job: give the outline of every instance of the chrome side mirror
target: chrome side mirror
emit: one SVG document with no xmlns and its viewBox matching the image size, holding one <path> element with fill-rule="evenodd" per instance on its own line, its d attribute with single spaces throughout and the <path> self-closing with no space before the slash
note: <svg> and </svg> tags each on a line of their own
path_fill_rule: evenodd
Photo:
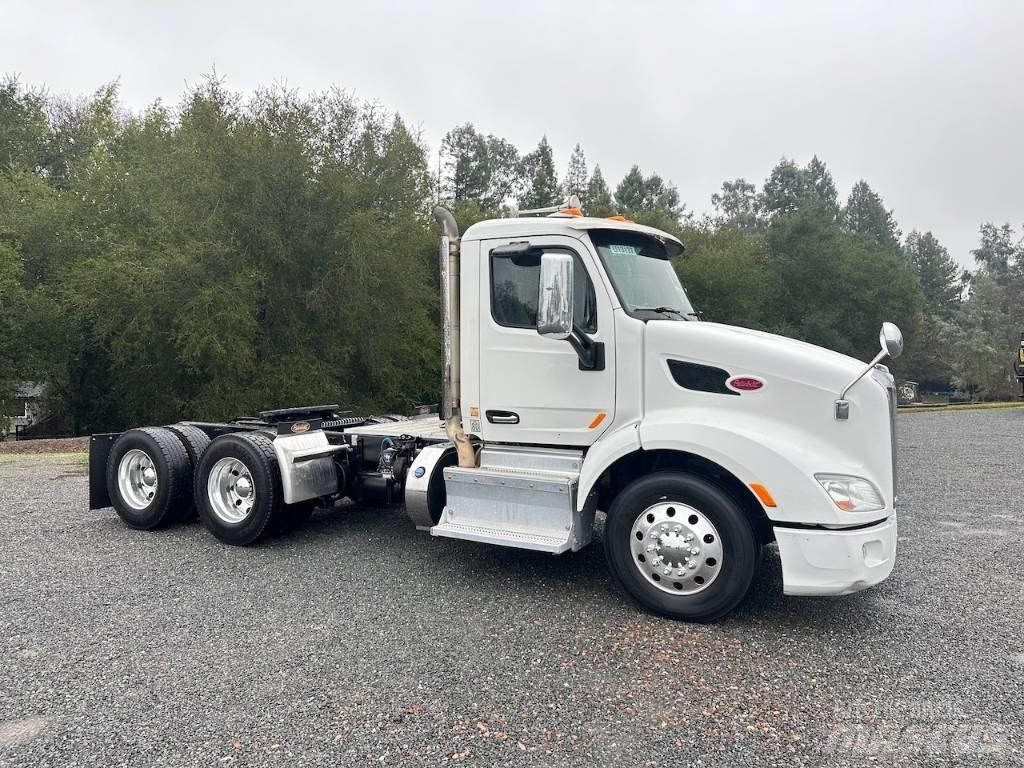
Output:
<svg viewBox="0 0 1024 768">
<path fill-rule="evenodd" d="M 904 342 L 902 334 L 900 330 L 894 323 L 888 322 L 883 322 L 879 337 L 881 349 L 892 359 L 896 359 L 902 354 L 904 346 Z"/>
<path fill-rule="evenodd" d="M 888 322 L 883 322 L 879 337 L 881 350 L 867 365 L 861 373 L 843 388 L 834 404 L 835 408 L 834 415 L 837 420 L 844 421 L 849 418 L 849 401 L 846 400 L 846 396 L 850 389 L 866 375 L 887 356 L 894 359 L 902 354 L 904 345 L 902 333 L 894 323 Z"/>
<path fill-rule="evenodd" d="M 568 339 L 572 332 L 574 283 L 573 278 L 574 265 L 572 256 L 566 253 L 546 252 L 541 256 L 536 328 L 539 335 L 558 340 Z"/>
</svg>

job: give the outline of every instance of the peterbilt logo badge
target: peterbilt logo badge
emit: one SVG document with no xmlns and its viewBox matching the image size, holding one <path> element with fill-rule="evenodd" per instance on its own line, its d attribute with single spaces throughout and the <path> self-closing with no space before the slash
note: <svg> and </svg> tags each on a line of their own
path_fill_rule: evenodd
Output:
<svg viewBox="0 0 1024 768">
<path fill-rule="evenodd" d="M 765 382 L 760 378 L 752 376 L 737 376 L 730 379 L 726 382 L 726 386 L 730 389 L 737 392 L 751 392 L 760 390 L 765 386 Z"/>
<path fill-rule="evenodd" d="M 304 433 L 310 430 L 310 423 L 306 421 L 302 421 L 300 422 L 296 422 L 291 425 L 290 429 L 292 433 Z"/>
</svg>

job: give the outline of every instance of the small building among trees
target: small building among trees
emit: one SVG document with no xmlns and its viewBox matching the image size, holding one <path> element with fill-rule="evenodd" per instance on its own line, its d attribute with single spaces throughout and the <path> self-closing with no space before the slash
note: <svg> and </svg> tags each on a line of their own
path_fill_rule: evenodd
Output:
<svg viewBox="0 0 1024 768">
<path fill-rule="evenodd" d="M 12 401 L 2 404 L 5 406 L 0 414 L 0 440 L 15 435 L 19 427 L 26 428 L 40 421 L 43 416 L 43 385 L 31 382 L 24 382 L 18 388 Z"/>
</svg>

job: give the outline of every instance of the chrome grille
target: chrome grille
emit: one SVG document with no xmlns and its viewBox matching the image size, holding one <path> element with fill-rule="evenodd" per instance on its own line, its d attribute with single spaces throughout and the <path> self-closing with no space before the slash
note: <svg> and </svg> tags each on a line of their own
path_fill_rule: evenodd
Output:
<svg viewBox="0 0 1024 768">
<path fill-rule="evenodd" d="M 892 493 L 893 507 L 895 508 L 898 494 L 897 471 L 897 442 L 896 429 L 897 395 L 894 378 L 884 366 L 878 366 L 872 373 L 872 378 L 886 390 L 888 400 L 889 412 L 892 473 Z"/>
</svg>

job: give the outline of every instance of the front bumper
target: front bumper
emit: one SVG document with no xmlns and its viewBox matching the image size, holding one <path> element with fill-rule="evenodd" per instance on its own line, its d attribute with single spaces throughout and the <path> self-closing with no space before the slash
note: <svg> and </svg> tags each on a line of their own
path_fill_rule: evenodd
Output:
<svg viewBox="0 0 1024 768">
<path fill-rule="evenodd" d="M 894 567 L 897 538 L 897 524 L 895 514 L 886 520 L 871 527 L 852 530 L 815 530 L 775 527 L 774 532 L 781 556 L 784 587 L 784 593 L 788 595 L 841 595 L 853 593 L 875 585 L 886 579 Z"/>
</svg>

